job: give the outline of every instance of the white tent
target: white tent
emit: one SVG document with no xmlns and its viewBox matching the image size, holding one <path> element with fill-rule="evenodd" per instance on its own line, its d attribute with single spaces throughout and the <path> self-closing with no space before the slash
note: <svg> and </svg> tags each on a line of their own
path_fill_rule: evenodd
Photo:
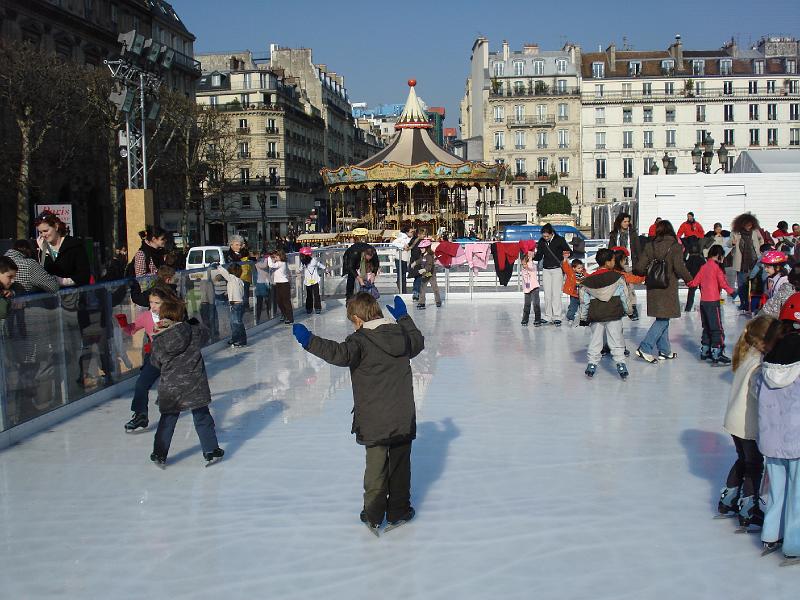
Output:
<svg viewBox="0 0 800 600">
<path fill-rule="evenodd" d="M 742 152 L 737 159 L 732 169 L 732 173 L 800 173 L 800 149 L 790 149 L 786 150 L 747 150 Z"/>
</svg>

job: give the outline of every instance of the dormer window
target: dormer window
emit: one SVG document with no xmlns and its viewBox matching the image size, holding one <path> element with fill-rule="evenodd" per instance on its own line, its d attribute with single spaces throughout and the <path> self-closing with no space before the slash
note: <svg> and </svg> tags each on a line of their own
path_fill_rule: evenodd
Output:
<svg viewBox="0 0 800 600">
<path fill-rule="evenodd" d="M 727 76 L 732 74 L 732 59 L 721 59 L 720 62 L 720 75 Z"/>
<path fill-rule="evenodd" d="M 533 63 L 533 73 L 534 75 L 538 75 L 540 76 L 544 74 L 544 61 L 542 60 L 535 60 Z"/>
<path fill-rule="evenodd" d="M 503 62 L 495 62 L 493 66 L 493 72 L 495 77 L 499 77 L 504 75 L 504 66 L 505 66 Z"/>
<path fill-rule="evenodd" d="M 796 59 L 787 58 L 785 61 L 785 72 L 788 74 L 793 74 L 797 72 L 797 63 Z"/>
<path fill-rule="evenodd" d="M 567 60 L 565 59 L 557 59 L 556 62 L 556 70 L 558 74 L 566 74 L 567 72 Z"/>
<path fill-rule="evenodd" d="M 754 74 L 760 75 L 764 74 L 764 61 L 762 60 L 754 60 L 753 64 L 753 68 Z"/>
<path fill-rule="evenodd" d="M 524 62 L 520 60 L 518 60 L 513 62 L 514 70 L 514 75 L 518 77 L 524 75 Z"/>
<path fill-rule="evenodd" d="M 592 62 L 592 77 L 596 79 L 600 78 L 604 78 L 605 64 L 602 62 Z"/>
<path fill-rule="evenodd" d="M 661 71 L 662 75 L 671 75 L 674 73 L 675 63 L 673 59 L 661 60 Z"/>
<path fill-rule="evenodd" d="M 703 76 L 705 69 L 705 60 L 692 60 L 692 71 L 693 75 L 698 76 Z"/>
<path fill-rule="evenodd" d="M 629 76 L 634 77 L 641 75 L 642 62 L 638 61 L 630 61 L 628 70 Z"/>
<path fill-rule="evenodd" d="M 212 74 L 211 79 L 211 83 L 212 87 L 220 87 L 221 85 L 221 75 L 217 73 L 216 74 Z"/>
</svg>

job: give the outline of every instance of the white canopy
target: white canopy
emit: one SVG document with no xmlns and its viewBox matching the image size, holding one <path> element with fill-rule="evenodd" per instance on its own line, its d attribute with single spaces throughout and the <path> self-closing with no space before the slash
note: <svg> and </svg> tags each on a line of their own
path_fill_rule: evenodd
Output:
<svg viewBox="0 0 800 600">
<path fill-rule="evenodd" d="M 732 171 L 734 173 L 800 173 L 800 149 L 788 149 L 784 150 L 746 150 L 741 153 L 734 164 Z"/>
</svg>

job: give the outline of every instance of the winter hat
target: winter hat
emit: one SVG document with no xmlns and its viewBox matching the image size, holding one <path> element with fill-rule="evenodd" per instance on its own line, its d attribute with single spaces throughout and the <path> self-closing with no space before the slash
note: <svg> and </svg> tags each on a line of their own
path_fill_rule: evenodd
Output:
<svg viewBox="0 0 800 600">
<path fill-rule="evenodd" d="M 609 249 L 613 252 L 621 251 L 626 257 L 630 256 L 630 254 L 627 248 L 620 246 L 614 246 Z"/>
<path fill-rule="evenodd" d="M 430 239 L 424 239 L 418 243 L 418 247 L 421 248 L 425 248 L 431 246 L 431 242 L 432 243 Z"/>
<path fill-rule="evenodd" d="M 793 321 L 796 327 L 800 322 L 800 292 L 797 292 L 788 298 L 781 310 L 779 319 L 785 321 Z"/>
<path fill-rule="evenodd" d="M 302 255 L 311 256 L 313 255 L 313 251 L 312 247 L 308 246 L 304 246 L 299 249 L 299 253 Z"/>
</svg>

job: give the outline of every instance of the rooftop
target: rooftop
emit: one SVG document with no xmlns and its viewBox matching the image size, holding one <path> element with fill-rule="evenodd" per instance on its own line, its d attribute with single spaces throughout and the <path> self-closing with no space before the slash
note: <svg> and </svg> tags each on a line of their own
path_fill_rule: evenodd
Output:
<svg viewBox="0 0 800 600">
<path fill-rule="evenodd" d="M 699 312 L 672 322 L 672 340 L 679 359 L 655 366 L 631 359 L 629 381 L 621 382 L 607 360 L 592 381 L 583 377 L 586 329 L 520 328 L 521 297 L 512 291 L 507 299 L 447 297 L 443 308 L 412 313 L 426 340 L 426 349 L 413 363 L 419 436 L 414 444 L 412 498 L 418 517 L 411 523 L 376 540 L 359 522 L 364 453 L 350 434 L 352 398 L 348 370 L 330 366 L 304 352 L 281 325 L 251 337 L 248 349 L 218 351 L 207 360 L 214 400 L 211 407 L 226 456 L 221 463 L 205 470 L 189 414 L 180 418 L 166 472 L 149 464 L 154 427 L 136 436 L 121 432 L 131 398 L 116 398 L 3 451 L 0 472 L 0 562 L 4 565 L 3 591 L 6 598 L 299 598 L 368 598 L 378 588 L 382 598 L 616 598 L 749 598 L 768 590 L 770 600 L 796 598 L 797 570 L 778 567 L 780 553 L 761 559 L 758 535 L 733 535 L 734 523 L 712 519 L 720 487 L 735 455 L 731 441 L 721 428 L 731 371 L 712 368 L 694 358 L 700 331 Z M 328 301 L 324 314 L 301 320 L 317 334 L 341 340 L 350 332 L 340 301 Z M 642 338 L 650 320 L 624 323 L 630 349 Z M 744 321 L 725 305 L 726 338 L 734 341 Z"/>
</svg>

